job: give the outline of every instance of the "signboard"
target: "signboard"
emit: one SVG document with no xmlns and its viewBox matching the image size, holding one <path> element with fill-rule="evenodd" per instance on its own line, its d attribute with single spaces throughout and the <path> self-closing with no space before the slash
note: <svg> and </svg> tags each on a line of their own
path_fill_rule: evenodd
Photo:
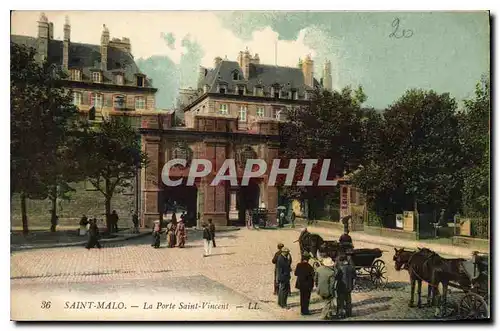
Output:
<svg viewBox="0 0 500 331">
<path fill-rule="evenodd" d="M 405 228 L 404 227 L 404 221 L 403 214 L 396 214 L 396 228 L 401 229 Z"/>
<path fill-rule="evenodd" d="M 404 224 L 403 229 L 406 231 L 412 232 L 415 230 L 414 225 L 414 212 L 412 211 L 405 211 L 404 213 L 403 220 Z"/>
<path fill-rule="evenodd" d="M 349 215 L 349 190 L 347 186 L 341 186 L 341 193 L 340 200 L 341 198 L 340 205 L 340 216 L 341 218 Z"/>
</svg>

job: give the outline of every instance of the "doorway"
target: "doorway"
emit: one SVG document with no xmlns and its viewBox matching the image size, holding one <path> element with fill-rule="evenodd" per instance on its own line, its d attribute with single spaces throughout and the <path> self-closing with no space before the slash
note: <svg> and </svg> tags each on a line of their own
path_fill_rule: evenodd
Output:
<svg viewBox="0 0 500 331">
<path fill-rule="evenodd" d="M 163 215 L 167 215 L 165 221 L 170 221 L 174 212 L 178 221 L 182 212 L 186 213 L 185 223 L 186 227 L 191 227 L 196 226 L 197 212 L 197 186 L 185 186 L 186 178 L 181 185 L 173 187 L 164 185 L 164 189 L 162 193 L 162 200 L 159 205 L 160 211 Z"/>
<path fill-rule="evenodd" d="M 260 193 L 260 189 L 257 181 L 250 180 L 249 185 L 240 187 L 237 196 L 237 205 L 236 207 L 238 211 L 238 225 L 245 225 L 246 216 L 246 212 L 248 209 L 252 210 L 259 207 Z"/>
</svg>

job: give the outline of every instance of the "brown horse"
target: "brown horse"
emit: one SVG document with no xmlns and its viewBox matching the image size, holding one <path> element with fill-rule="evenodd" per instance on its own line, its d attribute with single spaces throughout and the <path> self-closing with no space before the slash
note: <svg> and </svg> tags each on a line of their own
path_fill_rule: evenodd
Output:
<svg viewBox="0 0 500 331">
<path fill-rule="evenodd" d="M 447 298 L 448 286 L 450 282 L 458 284 L 461 289 L 466 290 L 470 289 L 471 285 L 471 281 L 465 272 L 462 266 L 462 262 L 467 261 L 462 258 L 444 258 L 440 256 L 435 252 L 426 248 L 419 248 L 419 252 L 427 257 L 425 261 L 425 265 L 428 265 L 432 272 L 431 283 L 437 285 L 433 288 L 435 292 L 439 283 L 441 283 L 443 287 L 443 294 L 439 304 L 440 308 L 444 308 L 446 306 Z M 442 314 L 443 309 L 439 310 Z"/>
<path fill-rule="evenodd" d="M 431 282 L 432 278 L 432 273 L 428 270 L 428 266 L 424 266 L 426 257 L 424 254 L 425 252 L 404 250 L 404 248 L 398 249 L 394 248 L 395 252 L 393 259 L 395 263 L 395 268 L 398 272 L 403 269 L 408 270 L 411 286 L 411 295 L 409 304 L 409 308 L 414 306 L 414 299 L 415 285 L 417 285 L 417 292 L 418 296 L 417 301 L 417 307 L 422 307 L 421 299 L 422 281 L 428 282 L 428 288 L 427 305 L 431 306 L 434 302 L 434 296 L 435 292 L 432 292 L 433 286 Z"/>
</svg>

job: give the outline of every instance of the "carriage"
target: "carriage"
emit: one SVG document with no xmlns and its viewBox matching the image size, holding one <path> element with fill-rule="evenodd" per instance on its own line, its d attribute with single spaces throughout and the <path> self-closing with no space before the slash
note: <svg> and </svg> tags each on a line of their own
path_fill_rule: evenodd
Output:
<svg viewBox="0 0 500 331">
<path fill-rule="evenodd" d="M 465 294 L 461 299 L 458 308 L 458 318 L 463 319 L 481 319 L 489 317 L 489 311 L 488 307 L 489 297 L 489 278 L 488 274 L 489 268 L 488 261 L 490 257 L 486 254 L 482 254 L 478 252 L 473 252 L 472 259 L 462 262 L 462 266 L 471 283 L 470 287 L 466 288 L 454 283 L 450 283 L 449 286 L 463 290 Z"/>
<path fill-rule="evenodd" d="M 369 279 L 373 286 L 380 289 L 386 287 L 388 280 L 387 273 L 387 269 L 383 260 L 381 259 L 383 251 L 378 248 L 373 249 L 369 248 L 354 249 L 352 245 L 348 245 L 342 244 L 337 241 L 325 241 L 323 239 L 319 249 L 319 253 L 324 256 L 327 256 L 335 260 L 341 255 L 345 255 L 355 268 L 358 278 Z M 321 265 L 321 260 L 313 254 L 311 254 L 310 264 L 316 269 Z"/>
</svg>

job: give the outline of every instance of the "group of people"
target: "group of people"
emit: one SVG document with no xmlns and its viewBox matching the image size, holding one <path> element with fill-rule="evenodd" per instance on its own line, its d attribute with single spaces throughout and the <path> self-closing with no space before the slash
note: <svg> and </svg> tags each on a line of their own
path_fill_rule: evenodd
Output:
<svg viewBox="0 0 500 331">
<path fill-rule="evenodd" d="M 178 222 L 175 212 L 172 216 L 171 221 L 167 224 L 165 232 L 166 233 L 167 245 L 168 248 L 172 248 L 177 246 L 180 248 L 184 248 L 186 243 L 187 237 L 187 231 L 185 225 L 185 220 L 186 214 L 183 212 L 180 217 L 180 219 Z M 154 222 L 153 233 L 153 242 L 151 246 L 155 248 L 159 248 L 161 241 L 161 233 L 163 233 L 160 222 L 159 220 Z"/>
<path fill-rule="evenodd" d="M 338 318 L 343 318 L 352 316 L 352 306 L 351 293 L 353 289 L 356 276 L 356 272 L 354 267 L 346 255 L 340 255 L 335 263 L 329 256 L 322 260 L 322 265 L 315 270 L 309 263 L 311 257 L 308 252 L 304 252 L 301 257 L 301 261 L 296 266 L 294 274 L 296 278 L 295 288 L 299 290 L 301 311 L 301 315 L 310 315 L 309 307 L 311 295 L 314 288 L 316 285 L 318 295 L 325 301 L 325 305 L 322 311 L 322 319 L 332 319 L 334 315 Z M 287 299 L 291 292 L 290 284 L 292 268 L 292 258 L 289 249 L 280 243 L 272 261 L 275 266 L 274 279 L 274 294 L 278 296 L 278 305 L 283 308 L 287 309 Z M 334 302 L 336 297 L 336 309 Z"/>
<path fill-rule="evenodd" d="M 100 243 L 99 242 L 99 231 L 98 222 L 97 218 L 93 218 L 89 219 L 84 215 L 83 215 L 80 221 L 80 230 L 85 229 L 88 239 L 87 243 L 85 247 L 88 249 L 96 247 L 100 249 L 102 247 Z"/>
</svg>

